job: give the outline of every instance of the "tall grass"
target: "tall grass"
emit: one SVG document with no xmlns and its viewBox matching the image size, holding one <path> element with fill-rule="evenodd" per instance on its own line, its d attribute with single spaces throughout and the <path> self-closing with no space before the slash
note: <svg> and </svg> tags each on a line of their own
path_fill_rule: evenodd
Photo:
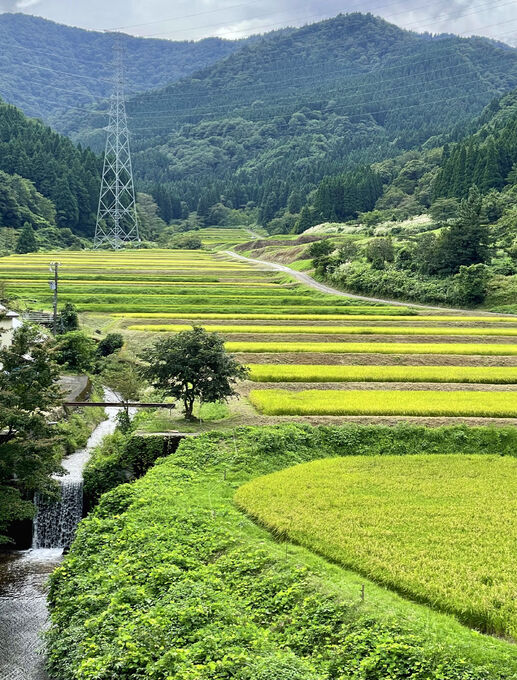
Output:
<svg viewBox="0 0 517 680">
<path fill-rule="evenodd" d="M 517 392 L 468 392 L 376 390 L 309 390 L 297 392 L 282 390 L 253 390 L 250 394 L 250 401 L 259 412 L 268 415 L 298 415 L 302 416 L 317 415 L 375 415 L 481 417 L 517 417 Z"/>
<path fill-rule="evenodd" d="M 516 384 L 517 380 L 517 367 L 461 367 L 439 366 L 354 366 L 310 365 L 289 365 L 254 364 L 249 366 L 250 370 L 250 380 L 257 382 L 314 382 L 420 382 L 453 383 Z"/>
</svg>

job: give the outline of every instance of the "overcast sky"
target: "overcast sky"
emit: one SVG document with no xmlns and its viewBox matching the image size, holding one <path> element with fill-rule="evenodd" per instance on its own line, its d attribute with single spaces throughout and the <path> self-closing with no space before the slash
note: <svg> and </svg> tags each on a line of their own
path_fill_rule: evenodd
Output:
<svg viewBox="0 0 517 680">
<path fill-rule="evenodd" d="M 120 28 L 134 35 L 184 40 L 216 35 L 229 38 L 240 38 L 253 33 L 260 33 L 286 26 L 298 26 L 349 11 L 369 11 L 401 26 L 420 31 L 429 31 L 434 33 L 451 32 L 463 35 L 477 34 L 484 35 L 517 45 L 517 0 L 390 0 L 229 0 L 0 0 L 0 11 L 17 11 L 40 16 L 70 25 L 99 30 Z"/>
</svg>

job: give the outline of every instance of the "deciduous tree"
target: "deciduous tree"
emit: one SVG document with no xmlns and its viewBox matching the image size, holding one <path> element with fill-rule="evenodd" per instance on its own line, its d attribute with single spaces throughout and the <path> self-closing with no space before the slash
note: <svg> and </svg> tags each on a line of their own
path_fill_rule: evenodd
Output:
<svg viewBox="0 0 517 680">
<path fill-rule="evenodd" d="M 49 421 L 48 412 L 59 403 L 61 395 L 58 383 L 59 371 L 51 356 L 50 341 L 43 339 L 37 330 L 29 326 L 23 326 L 15 332 L 12 345 L 8 348 L 0 351 L 0 543 L 7 541 L 5 534 L 11 521 L 32 518 L 34 511 L 32 497 L 35 492 L 56 493 L 57 485 L 51 478 L 51 474 L 60 471 L 60 438 Z"/>
<path fill-rule="evenodd" d="M 234 357 L 226 352 L 223 339 L 215 333 L 210 333 L 199 326 L 194 329 L 160 339 L 141 357 L 148 363 L 142 370 L 143 376 L 156 388 L 162 391 L 167 395 L 183 401 L 185 417 L 189 420 L 193 420 L 193 410 L 196 398 L 206 403 L 224 401 L 236 394 L 234 386 L 238 379 L 244 379 L 248 373 L 248 369 L 238 363 Z"/>
</svg>

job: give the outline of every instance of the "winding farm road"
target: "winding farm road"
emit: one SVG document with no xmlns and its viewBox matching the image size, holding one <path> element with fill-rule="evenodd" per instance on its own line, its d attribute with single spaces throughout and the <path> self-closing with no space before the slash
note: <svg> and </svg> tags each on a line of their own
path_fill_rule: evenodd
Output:
<svg viewBox="0 0 517 680">
<path fill-rule="evenodd" d="M 397 306 L 431 310 L 461 314 L 472 315 L 474 310 L 459 309 L 405 302 L 365 296 L 344 292 L 321 283 L 317 281 L 307 274 L 303 272 L 296 271 L 287 266 L 258 259 L 249 258 L 229 250 L 223 252 L 228 255 L 241 261 L 266 266 L 272 270 L 288 274 L 300 282 L 320 292 L 343 297 L 355 299 L 368 302 L 385 304 Z M 475 314 L 481 316 L 516 316 L 509 314 L 497 314 L 489 312 L 475 310 Z"/>
</svg>

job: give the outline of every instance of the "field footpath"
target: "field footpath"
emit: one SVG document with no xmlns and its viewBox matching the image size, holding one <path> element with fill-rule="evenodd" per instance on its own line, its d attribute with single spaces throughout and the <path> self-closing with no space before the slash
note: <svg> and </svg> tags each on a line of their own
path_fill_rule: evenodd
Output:
<svg viewBox="0 0 517 680">
<path fill-rule="evenodd" d="M 450 308 L 407 302 L 364 296 L 345 292 L 321 283 L 317 281 L 306 273 L 297 271 L 287 266 L 259 259 L 249 258 L 227 249 L 223 253 L 244 262 L 255 264 L 265 265 L 276 271 L 288 274 L 300 282 L 305 284 L 320 292 L 328 294 L 370 302 L 421 309 L 452 312 L 459 314 L 472 314 L 472 310 Z M 515 316 L 517 319 L 517 315 L 505 314 L 483 311 L 479 311 L 479 315 L 494 316 Z"/>
</svg>

